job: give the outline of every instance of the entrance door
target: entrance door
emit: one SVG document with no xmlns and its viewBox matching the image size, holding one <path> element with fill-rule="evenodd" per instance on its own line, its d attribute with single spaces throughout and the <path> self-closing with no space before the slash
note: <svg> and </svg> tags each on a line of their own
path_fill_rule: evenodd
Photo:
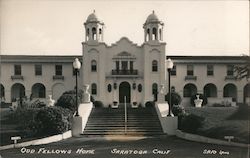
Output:
<svg viewBox="0 0 250 158">
<path fill-rule="evenodd" d="M 126 95 L 126 102 L 129 103 L 130 103 L 131 99 L 130 101 L 131 95 L 131 91 L 130 84 L 127 82 L 122 82 L 119 87 L 119 101 L 120 103 L 124 103 L 125 102 L 124 98 Z"/>
</svg>

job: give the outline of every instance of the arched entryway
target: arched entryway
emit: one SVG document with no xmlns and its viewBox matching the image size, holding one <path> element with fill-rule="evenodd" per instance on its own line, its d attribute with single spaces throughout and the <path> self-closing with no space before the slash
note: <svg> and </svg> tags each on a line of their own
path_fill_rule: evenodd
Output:
<svg viewBox="0 0 250 158">
<path fill-rule="evenodd" d="M 194 84 L 190 83 L 189 83 L 185 85 L 183 89 L 183 97 L 191 97 L 197 93 L 197 88 Z"/>
<path fill-rule="evenodd" d="M 0 101 L 2 101 L 0 102 L 5 101 L 5 89 L 3 85 L 1 83 L 0 85 L 0 89 L 1 87 L 0 92 L 0 96 L 1 94 L 0 98 L 1 100 Z"/>
<path fill-rule="evenodd" d="M 45 98 L 46 96 L 46 89 L 44 85 L 40 83 L 37 83 L 33 85 L 32 88 L 32 97 L 35 98 Z"/>
<path fill-rule="evenodd" d="M 203 92 L 206 98 L 207 97 L 217 97 L 217 88 L 214 84 L 210 83 L 205 85 L 203 91 L 205 92 Z"/>
<path fill-rule="evenodd" d="M 223 93 L 223 97 L 231 97 L 233 101 L 237 101 L 237 87 L 233 84 L 229 83 L 231 84 L 227 84 L 224 86 Z"/>
<path fill-rule="evenodd" d="M 244 103 L 248 103 L 249 105 L 250 99 L 250 84 L 246 84 L 244 87 Z"/>
<path fill-rule="evenodd" d="M 127 82 L 122 82 L 121 84 L 120 82 L 119 89 L 119 101 L 120 103 L 124 103 L 125 101 L 125 95 L 126 97 L 126 102 L 129 103 L 131 102 L 131 87 L 129 83 Z"/>
<path fill-rule="evenodd" d="M 18 83 L 14 83 L 16 84 L 12 85 L 11 90 L 11 98 L 13 102 L 16 98 L 23 98 L 25 95 L 25 88 L 22 84 Z"/>
</svg>

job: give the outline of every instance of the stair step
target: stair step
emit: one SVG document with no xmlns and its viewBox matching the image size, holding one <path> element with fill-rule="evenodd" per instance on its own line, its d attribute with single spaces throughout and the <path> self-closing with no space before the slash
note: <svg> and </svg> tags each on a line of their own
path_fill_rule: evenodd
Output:
<svg viewBox="0 0 250 158">
<path fill-rule="evenodd" d="M 123 107 L 123 108 L 113 109 L 107 108 L 93 109 L 91 113 L 84 131 L 83 130 L 83 135 L 124 135 L 124 122 L 125 116 L 124 111 L 124 106 L 122 105 L 118 107 Z M 132 135 L 152 135 L 156 134 L 158 135 L 163 133 L 162 130 L 161 125 L 159 121 L 158 116 L 155 110 L 151 108 L 141 108 L 135 109 L 131 108 L 127 108 L 127 134 Z"/>
</svg>

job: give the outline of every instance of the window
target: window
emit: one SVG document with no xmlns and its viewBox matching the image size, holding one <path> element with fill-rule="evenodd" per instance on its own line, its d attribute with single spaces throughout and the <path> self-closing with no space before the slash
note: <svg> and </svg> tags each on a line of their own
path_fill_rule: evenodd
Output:
<svg viewBox="0 0 250 158">
<path fill-rule="evenodd" d="M 87 31 L 86 35 L 87 33 L 86 40 L 89 40 L 89 29 L 88 27 Z"/>
<path fill-rule="evenodd" d="M 96 40 L 97 37 L 96 36 L 97 32 L 95 27 L 93 27 L 92 30 L 92 39 L 95 40 Z"/>
<path fill-rule="evenodd" d="M 176 65 L 174 65 L 171 71 L 171 76 L 176 76 Z"/>
<path fill-rule="evenodd" d="M 37 83 L 33 85 L 32 88 L 32 97 L 35 98 L 45 98 L 46 96 L 46 89 L 44 85 L 40 83 Z"/>
<path fill-rule="evenodd" d="M 21 75 L 21 65 L 14 65 L 14 75 Z"/>
<path fill-rule="evenodd" d="M 111 84 L 108 84 L 107 88 L 109 93 L 112 91 L 112 87 Z"/>
<path fill-rule="evenodd" d="M 204 96 L 209 97 L 217 97 L 217 88 L 214 84 L 210 83 L 208 85 L 207 83 L 204 87 L 203 92 Z"/>
<path fill-rule="evenodd" d="M 233 68 L 234 69 L 233 65 L 227 65 L 227 76 L 233 76 L 234 74 L 233 70 L 234 72 Z"/>
<path fill-rule="evenodd" d="M 207 76 L 213 76 L 214 74 L 214 69 L 213 65 L 207 65 Z"/>
<path fill-rule="evenodd" d="M 62 65 L 55 65 L 55 75 L 58 76 L 62 76 Z"/>
<path fill-rule="evenodd" d="M 187 65 L 187 76 L 193 76 L 194 75 L 193 66 L 194 65 Z"/>
<path fill-rule="evenodd" d="M 155 28 L 153 28 L 152 40 L 157 40 L 157 29 Z"/>
<path fill-rule="evenodd" d="M 190 84 L 186 84 L 184 87 L 183 92 L 183 97 L 190 97 L 196 94 L 197 92 L 197 88 L 194 84 L 188 83 Z"/>
<path fill-rule="evenodd" d="M 138 86 L 138 92 L 142 92 L 142 85 L 140 83 Z"/>
<path fill-rule="evenodd" d="M 99 28 L 99 39 L 101 39 L 102 35 L 102 30 L 103 29 Z"/>
<path fill-rule="evenodd" d="M 157 72 L 158 70 L 158 62 L 155 60 L 153 60 L 152 63 L 152 70 L 153 72 Z"/>
<path fill-rule="evenodd" d="M 42 74 L 42 65 L 35 65 L 35 75 L 37 76 L 41 76 Z"/>
<path fill-rule="evenodd" d="M 147 29 L 146 37 L 146 41 L 149 41 L 150 31 L 150 29 Z"/>
<path fill-rule="evenodd" d="M 133 70 L 133 61 L 130 61 L 130 70 Z"/>
<path fill-rule="evenodd" d="M 94 82 L 91 86 L 91 93 L 92 95 L 96 95 L 97 93 L 97 86 Z"/>
<path fill-rule="evenodd" d="M 119 61 L 116 61 L 116 70 L 119 70 Z"/>
<path fill-rule="evenodd" d="M 162 31 L 163 30 L 159 29 L 160 40 L 162 40 Z"/>
<path fill-rule="evenodd" d="M 91 72 L 96 72 L 97 70 L 97 64 L 96 60 L 92 60 L 91 63 Z"/>
<path fill-rule="evenodd" d="M 122 61 L 121 65 L 122 63 L 122 70 L 127 70 L 128 68 L 128 61 Z"/>
</svg>

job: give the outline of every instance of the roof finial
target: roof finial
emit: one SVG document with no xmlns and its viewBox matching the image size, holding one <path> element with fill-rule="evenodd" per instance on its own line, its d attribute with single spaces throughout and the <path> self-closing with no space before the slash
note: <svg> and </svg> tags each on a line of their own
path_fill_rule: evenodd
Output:
<svg viewBox="0 0 250 158">
<path fill-rule="evenodd" d="M 94 8 L 93 13 L 95 13 L 95 9 Z"/>
<path fill-rule="evenodd" d="M 154 9 L 153 12 L 152 10 L 153 14 L 155 13 Z"/>
</svg>

